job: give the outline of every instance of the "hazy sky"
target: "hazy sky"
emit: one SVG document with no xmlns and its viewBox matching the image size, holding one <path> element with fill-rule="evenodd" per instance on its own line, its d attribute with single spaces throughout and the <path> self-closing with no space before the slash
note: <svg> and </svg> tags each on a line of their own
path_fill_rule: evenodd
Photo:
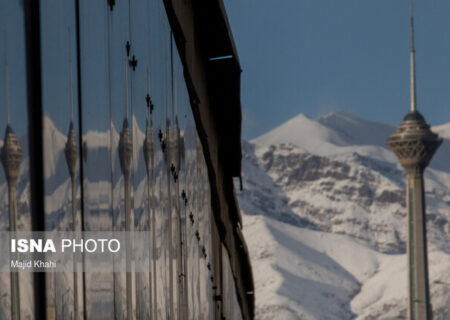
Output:
<svg viewBox="0 0 450 320">
<path fill-rule="evenodd" d="M 361 117 L 397 125 L 409 109 L 409 0 L 224 0 L 243 70 L 242 77 L 243 137 L 249 139 L 265 132 L 299 113 L 315 117 L 334 111 L 346 111 Z M 415 6 L 417 90 L 418 108 L 432 125 L 450 122 L 450 0 L 416 1 Z"/>
</svg>

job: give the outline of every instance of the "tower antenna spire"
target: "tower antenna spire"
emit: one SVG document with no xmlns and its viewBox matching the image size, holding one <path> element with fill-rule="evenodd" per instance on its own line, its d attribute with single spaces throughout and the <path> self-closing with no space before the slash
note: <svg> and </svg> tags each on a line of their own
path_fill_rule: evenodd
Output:
<svg viewBox="0 0 450 320">
<path fill-rule="evenodd" d="M 147 95 L 149 95 L 150 91 L 150 87 L 149 74 L 149 70 L 148 65 L 146 69 L 147 83 Z M 148 110 L 147 109 L 149 109 L 149 107 L 148 105 L 146 109 L 146 120 L 148 121 L 148 113 L 150 113 L 150 110 Z"/>
<path fill-rule="evenodd" d="M 126 119 L 128 119 L 128 98 L 129 100 L 128 93 L 128 66 L 126 61 L 125 66 L 125 81 L 126 101 L 125 105 L 126 109 Z"/>
<path fill-rule="evenodd" d="M 4 34 L 5 54 L 4 64 L 5 70 L 5 95 L 6 99 L 7 117 L 7 124 L 10 125 L 10 105 L 9 86 L 9 77 L 8 66 L 8 62 L 7 55 L 8 57 L 7 43 L 7 39 L 6 30 L 4 30 Z"/>
<path fill-rule="evenodd" d="M 410 46 L 411 44 L 410 53 L 410 101 L 411 105 L 410 106 L 410 110 L 411 112 L 415 112 L 417 110 L 416 105 L 416 87 L 415 64 L 415 56 L 414 33 L 414 6 L 413 1 L 411 1 L 410 10 Z"/>
<path fill-rule="evenodd" d="M 411 109 L 395 131 L 386 142 L 406 171 L 406 205 L 408 233 L 406 245 L 407 252 L 408 309 L 407 319 L 432 320 L 432 306 L 430 302 L 430 290 L 429 286 L 426 220 L 426 212 L 424 180 L 424 172 L 443 140 L 438 135 L 431 131 L 424 118 L 416 109 L 415 63 L 413 2 L 411 0 L 411 13 L 410 17 L 411 39 L 410 61 L 411 73 Z"/>
<path fill-rule="evenodd" d="M 70 96 L 71 114 L 71 121 L 73 121 L 73 116 L 74 112 L 73 105 L 73 91 L 72 76 L 73 78 L 72 71 L 72 61 L 71 42 L 70 27 L 68 27 L 68 32 L 69 50 L 69 66 L 70 70 L 69 74 L 70 78 L 69 84 L 70 88 Z"/>
</svg>

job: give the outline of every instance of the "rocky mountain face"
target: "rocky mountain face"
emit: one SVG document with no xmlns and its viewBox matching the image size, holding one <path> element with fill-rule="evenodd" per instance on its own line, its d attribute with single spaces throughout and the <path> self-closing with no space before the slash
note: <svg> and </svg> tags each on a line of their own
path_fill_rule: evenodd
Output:
<svg viewBox="0 0 450 320">
<path fill-rule="evenodd" d="M 267 292 L 273 302 L 282 298 L 278 305 L 257 297 L 257 306 L 261 319 L 266 319 L 268 309 L 279 310 L 287 308 L 280 319 L 395 319 L 404 317 L 406 308 L 406 266 L 405 243 L 407 236 L 405 194 L 405 174 L 391 153 L 384 145 L 384 141 L 394 129 L 389 126 L 366 121 L 347 114 L 335 113 L 314 120 L 300 115 L 268 133 L 250 142 L 243 142 L 243 161 L 244 189 L 238 196 L 244 216 L 244 228 L 254 264 L 257 294 L 277 282 L 267 276 L 268 272 L 282 277 L 281 283 L 273 288 L 276 294 Z M 437 283 L 432 289 L 435 315 L 450 310 L 450 282 L 444 272 L 450 274 L 450 171 L 443 170 L 442 161 L 427 169 L 426 180 L 427 224 L 431 279 Z M 337 311 L 328 313 L 318 306 L 317 312 L 305 311 L 307 300 L 297 301 L 305 279 L 297 283 L 294 276 L 306 273 L 307 277 L 317 278 L 317 287 L 313 290 L 308 289 L 313 297 L 324 304 L 334 303 Z M 347 250 L 353 246 L 358 246 L 357 252 L 364 251 L 361 256 L 356 253 L 347 255 L 345 262 L 339 261 L 322 247 L 336 235 L 342 236 L 347 244 L 335 250 Z M 265 242 L 269 248 L 261 248 L 261 241 L 257 241 L 255 249 L 249 234 L 255 228 L 261 228 L 262 223 L 265 227 Z M 324 259 L 316 259 L 302 270 L 301 265 L 311 258 L 312 252 L 302 252 L 306 240 L 311 250 L 320 252 Z M 281 272 L 281 265 L 287 264 L 279 259 L 299 260 L 289 274 L 294 278 L 287 280 L 287 272 Z M 336 268 L 345 271 L 342 279 L 348 278 L 351 284 L 329 281 Z M 326 290 L 319 290 L 318 296 L 314 296 L 314 292 L 325 285 L 339 288 L 347 292 L 334 297 Z M 285 228 L 294 234 L 289 244 L 284 243 L 284 233 L 273 232 L 274 228 Z M 308 233 L 319 240 L 296 239 L 297 235 Z M 383 291 L 375 293 L 364 290 L 367 283 L 372 283 L 371 287 Z M 368 256 L 375 262 L 366 266 L 360 260 Z M 438 263 L 439 267 L 437 273 L 431 266 L 446 258 L 447 264 Z M 439 157 L 449 159 L 450 155 L 445 147 Z M 291 249 L 285 256 L 271 260 L 287 248 Z M 360 267 L 364 275 L 355 275 L 354 266 Z M 440 135 L 446 136 L 445 126 L 440 126 Z M 393 301 L 387 299 L 391 294 L 396 302 L 392 307 Z M 336 265 L 330 268 L 330 258 Z M 291 294 L 280 294 L 286 291 Z"/>
</svg>

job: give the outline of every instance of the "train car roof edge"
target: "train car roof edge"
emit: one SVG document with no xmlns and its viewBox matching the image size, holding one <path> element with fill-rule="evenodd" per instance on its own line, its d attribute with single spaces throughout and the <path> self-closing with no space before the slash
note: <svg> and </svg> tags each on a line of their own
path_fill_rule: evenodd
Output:
<svg viewBox="0 0 450 320">
<path fill-rule="evenodd" d="M 242 117 L 240 95 L 240 77 L 242 72 L 234 41 L 222 0 L 205 0 L 187 1 L 163 0 L 180 57 L 183 64 L 185 78 L 198 131 L 205 155 L 212 188 L 214 215 L 221 239 L 227 250 L 235 282 L 238 300 L 242 311 L 243 319 L 254 319 L 254 285 L 249 253 L 241 230 L 242 220 L 234 189 L 233 177 L 241 177 L 241 163 L 242 159 L 241 142 Z"/>
</svg>

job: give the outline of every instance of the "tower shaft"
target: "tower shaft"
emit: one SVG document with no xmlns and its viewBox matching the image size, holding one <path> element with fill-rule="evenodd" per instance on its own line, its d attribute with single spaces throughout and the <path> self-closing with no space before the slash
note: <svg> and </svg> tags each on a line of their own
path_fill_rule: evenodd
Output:
<svg viewBox="0 0 450 320">
<path fill-rule="evenodd" d="M 127 319 L 133 319 L 133 287 L 134 283 L 133 282 L 132 266 L 131 255 L 132 257 L 131 237 L 130 233 L 132 229 L 134 223 L 132 219 L 131 212 L 130 186 L 130 178 L 128 174 L 124 178 L 125 202 L 125 219 L 126 241 L 126 295 L 127 299 L 126 303 L 127 311 Z"/>
<path fill-rule="evenodd" d="M 131 211 L 131 194 L 130 179 L 132 155 L 132 141 L 131 134 L 128 122 L 128 118 L 125 118 L 123 124 L 122 130 L 120 134 L 119 145 L 119 155 L 120 165 L 124 180 L 124 197 L 125 213 L 126 249 L 125 253 L 126 263 L 126 309 L 127 319 L 134 319 L 133 312 L 135 297 L 133 295 L 135 282 L 133 281 L 134 277 L 134 265 L 132 261 L 132 257 L 131 232 L 134 231 L 134 218 Z"/>
<path fill-rule="evenodd" d="M 16 237 L 18 212 L 17 211 L 17 196 L 16 183 L 19 177 L 22 158 L 22 150 L 18 138 L 13 131 L 9 123 L 8 123 L 5 134 L 4 144 L 0 151 L 0 159 L 4 169 L 8 187 L 9 220 L 9 228 L 12 237 Z M 18 272 L 14 271 L 10 273 L 11 299 L 11 319 L 16 320 L 20 320 L 20 293 L 19 276 Z M 10 253 L 11 260 L 16 260 L 16 256 L 14 253 Z"/>
<path fill-rule="evenodd" d="M 417 111 L 408 113 L 404 120 L 399 126 L 397 132 L 391 135 L 387 143 L 407 172 L 406 185 L 407 219 L 408 238 L 407 243 L 408 267 L 408 319 L 413 320 L 427 320 L 431 319 L 431 308 L 429 291 L 427 249 L 426 222 L 426 212 L 424 192 L 424 183 L 423 174 L 432 157 L 442 142 L 442 139 L 432 132 L 421 115 Z"/>
<path fill-rule="evenodd" d="M 79 308 L 78 297 L 79 299 L 78 290 L 78 255 L 74 254 L 74 259 L 73 282 L 73 290 L 74 316 L 74 320 L 79 320 Z M 76 204 L 76 185 L 75 178 L 72 178 L 71 188 L 72 190 L 72 220 L 73 226 L 74 236 L 78 237 L 77 232 L 77 220 L 76 211 L 77 213 Z"/>
<path fill-rule="evenodd" d="M 11 320 L 20 320 L 20 295 L 19 278 L 19 274 L 16 270 L 10 273 L 11 301 Z M 15 232 L 17 231 L 16 222 L 17 207 L 16 194 L 16 189 L 15 184 L 12 183 L 8 185 L 9 214 L 10 222 L 10 229 L 11 235 L 15 236 Z M 12 253 L 11 256 L 11 260 L 17 260 L 16 254 Z"/>
<path fill-rule="evenodd" d="M 418 169 L 409 171 L 407 175 L 406 197 L 407 201 L 408 237 L 407 247 L 408 261 L 409 306 L 408 307 L 409 319 L 414 320 L 431 319 L 431 312 L 429 291 L 428 278 L 427 249 L 426 223 L 425 212 L 424 183 L 422 170 Z"/>
</svg>

